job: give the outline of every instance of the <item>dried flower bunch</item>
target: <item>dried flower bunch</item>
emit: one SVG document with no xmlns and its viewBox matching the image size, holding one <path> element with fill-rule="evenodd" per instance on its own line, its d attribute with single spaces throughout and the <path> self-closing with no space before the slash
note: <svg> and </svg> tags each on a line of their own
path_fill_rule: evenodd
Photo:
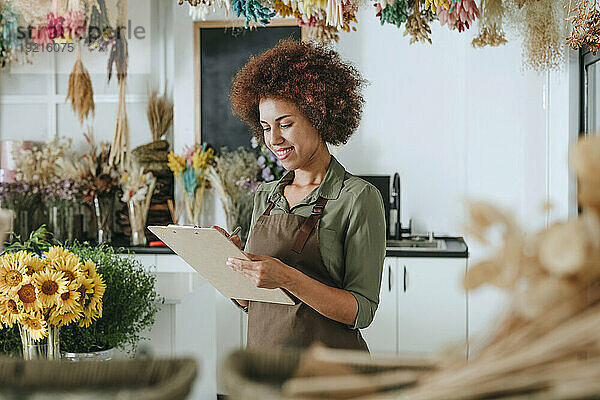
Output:
<svg viewBox="0 0 600 400">
<path fill-rule="evenodd" d="M 253 192 L 256 188 L 256 177 L 260 170 L 257 154 L 242 147 L 234 151 L 229 151 L 223 147 L 220 155 L 215 158 L 215 164 L 208 169 L 208 179 L 220 198 L 227 218 L 227 228 L 231 231 L 237 226 L 242 226 L 240 237 L 244 243 L 250 227 L 253 201 Z"/>
<path fill-rule="evenodd" d="M 505 0 L 503 4 L 505 8 L 504 20 L 511 31 L 523 38 L 522 45 L 522 65 L 527 69 L 536 71 L 557 70 L 561 68 L 564 63 L 566 47 L 564 39 L 567 35 L 566 13 L 562 3 L 551 0 L 543 0 L 527 1 L 520 9 L 518 0 Z"/>
<path fill-rule="evenodd" d="M 168 130 L 173 121 L 173 110 L 174 106 L 172 102 L 167 99 L 167 91 L 166 86 L 163 95 L 159 96 L 157 91 L 153 90 L 148 102 L 147 111 L 147 115 L 150 128 L 152 135 L 153 141 L 157 141 L 161 140 Z"/>
<path fill-rule="evenodd" d="M 83 161 L 72 168 L 78 172 L 82 191 L 82 199 L 89 204 L 93 204 L 94 197 L 113 194 L 117 187 L 119 178 L 118 174 L 109 161 L 110 149 L 110 145 L 105 142 L 101 143 L 99 151 L 95 143 L 92 130 L 87 134 L 83 133 L 88 145 L 88 152 L 82 157 Z"/>
<path fill-rule="evenodd" d="M 79 43 L 77 43 L 77 58 L 69 78 L 66 101 L 71 101 L 71 105 L 74 112 L 77 116 L 81 124 L 83 124 L 83 120 L 88 117 L 90 113 L 93 115 L 95 110 L 95 105 L 93 97 L 93 89 L 91 80 L 88 72 L 81 60 L 81 51 Z"/>
<path fill-rule="evenodd" d="M 600 51 L 600 11 L 598 8 L 597 0 L 580 0 L 574 9 L 570 10 L 569 15 L 570 23 L 572 28 L 571 33 L 567 38 L 567 44 L 574 50 L 578 50 L 581 46 L 585 45 L 593 52 Z"/>
<path fill-rule="evenodd" d="M 189 221 L 198 226 L 200 225 L 200 217 L 202 209 L 202 202 L 204 190 L 208 184 L 209 174 L 213 162 L 214 154 L 214 150 L 205 143 L 201 146 L 197 145 L 187 149 L 183 156 L 175 155 L 173 151 L 168 154 L 168 165 L 175 177 L 181 184 L 184 191 L 184 198 Z"/>
<path fill-rule="evenodd" d="M 31 149 L 18 149 L 13 156 L 16 161 L 16 179 L 25 183 L 46 185 L 62 177 L 62 171 L 59 166 L 65 159 L 71 158 L 71 148 L 72 140 L 68 138 L 59 138 L 57 137 L 40 146 L 36 146 Z"/>
<path fill-rule="evenodd" d="M 28 332 L 35 341 L 41 340 L 48 335 L 48 325 L 62 326 L 77 322 L 81 327 L 86 327 L 102 316 L 102 300 L 106 287 L 102 277 L 96 270 L 96 264 L 90 260 L 83 260 L 63 247 L 56 246 L 51 248 L 40 257 L 26 251 L 4 254 L 0 259 L 0 329 L 18 324 L 20 328 Z"/>
<path fill-rule="evenodd" d="M 474 0 L 463 0 L 459 1 L 451 1 L 450 9 L 439 5 L 436 11 L 439 21 L 442 26 L 447 24 L 450 29 L 456 29 L 462 33 L 465 29 L 469 29 L 475 19 L 480 17 L 480 13 Z"/>
<path fill-rule="evenodd" d="M 502 26 L 504 11 L 504 6 L 502 0 L 482 0 L 480 5 L 481 11 L 481 17 L 479 20 L 479 28 L 478 35 L 473 39 L 472 44 L 473 47 L 478 48 L 489 46 L 498 46 L 507 43 Z"/>
<path fill-rule="evenodd" d="M 427 9 L 421 11 L 420 6 L 420 1 L 414 1 L 414 9 L 413 13 L 409 16 L 406 22 L 404 36 L 406 36 L 410 34 L 411 38 L 408 44 L 412 44 L 416 42 L 427 43 L 431 44 L 432 42 L 430 37 L 431 33 L 431 28 L 430 28 L 426 18 L 423 13 L 427 14 Z"/>
</svg>

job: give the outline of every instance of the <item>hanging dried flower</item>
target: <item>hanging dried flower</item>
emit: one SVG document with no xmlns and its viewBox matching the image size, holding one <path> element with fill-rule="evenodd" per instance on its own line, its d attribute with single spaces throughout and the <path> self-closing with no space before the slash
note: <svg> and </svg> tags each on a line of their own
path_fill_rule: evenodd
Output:
<svg viewBox="0 0 600 400">
<path fill-rule="evenodd" d="M 334 26 L 328 25 L 322 21 L 318 21 L 315 25 L 307 27 L 308 37 L 312 40 L 319 43 L 325 43 L 336 42 L 339 40 L 338 29 Z"/>
<path fill-rule="evenodd" d="M 271 19 L 275 14 L 275 12 L 263 6 L 256 0 L 231 0 L 232 8 L 238 18 L 242 14 L 245 18 L 244 26 L 248 28 L 250 22 L 254 22 L 264 26 L 269 23 Z"/>
<path fill-rule="evenodd" d="M 430 45 L 432 42 L 429 36 L 431 33 L 431 29 L 424 16 L 422 15 L 420 7 L 420 1 L 415 1 L 413 13 L 407 19 L 405 28 L 404 37 L 410 34 L 411 38 L 408 44 L 412 44 L 416 42 L 426 43 L 427 41 Z"/>
<path fill-rule="evenodd" d="M 77 42 L 77 58 L 70 76 L 69 79 L 66 101 L 71 101 L 71 105 L 74 112 L 78 117 L 80 124 L 83 124 L 83 120 L 88 117 L 90 113 L 94 113 L 95 109 L 95 105 L 93 97 L 93 88 L 89 74 L 82 62 L 81 55 L 80 44 Z"/>
<path fill-rule="evenodd" d="M 382 26 L 385 23 L 393 24 L 400 28 L 402 23 L 406 22 L 409 16 L 409 11 L 408 4 L 406 0 L 396 0 L 391 4 L 384 8 L 383 9 L 379 2 L 374 5 L 377 11 L 376 16 L 380 18 Z"/>
<path fill-rule="evenodd" d="M 473 47 L 497 46 L 507 43 L 504 32 L 502 28 L 502 23 L 504 12 L 504 6 L 501 0 L 482 0 L 480 7 L 481 7 L 481 17 L 479 21 L 479 31 L 477 36 L 473 39 L 472 44 Z"/>
<path fill-rule="evenodd" d="M 463 1 L 454 2 L 449 9 L 439 5 L 436 12 L 442 26 L 447 24 L 450 29 L 456 29 L 460 32 L 470 28 L 470 26 L 475 19 L 480 17 L 480 13 L 474 0 L 461 0 Z"/>
<path fill-rule="evenodd" d="M 567 38 L 567 44 L 574 50 L 578 50 L 584 43 L 593 53 L 600 51 L 600 11 L 598 8 L 597 0 L 581 0 L 574 9 L 570 10 L 569 15 L 571 26 L 571 33 Z"/>
<path fill-rule="evenodd" d="M 566 47 L 563 38 L 566 36 L 563 27 L 564 27 L 565 15 L 563 7 L 552 0 L 540 0 L 533 2 L 528 2 L 522 7 L 525 14 L 525 27 L 523 47 L 523 65 L 535 71 L 556 70 L 560 69 L 564 61 Z"/>
</svg>

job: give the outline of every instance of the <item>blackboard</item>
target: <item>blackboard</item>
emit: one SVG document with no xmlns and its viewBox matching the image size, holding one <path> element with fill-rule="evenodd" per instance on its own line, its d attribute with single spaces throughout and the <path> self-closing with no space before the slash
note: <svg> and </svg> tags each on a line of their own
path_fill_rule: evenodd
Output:
<svg viewBox="0 0 600 400">
<path fill-rule="evenodd" d="M 251 55 L 257 55 L 276 45 L 280 39 L 288 38 L 301 39 L 301 28 L 297 26 L 276 26 L 250 30 L 246 29 L 200 28 L 200 35 L 201 107 L 201 141 L 209 144 L 218 150 L 224 145 L 232 151 L 240 146 L 249 147 L 251 135 L 249 127 L 236 116 L 232 115 L 229 97 L 233 77 L 248 60 Z"/>
</svg>

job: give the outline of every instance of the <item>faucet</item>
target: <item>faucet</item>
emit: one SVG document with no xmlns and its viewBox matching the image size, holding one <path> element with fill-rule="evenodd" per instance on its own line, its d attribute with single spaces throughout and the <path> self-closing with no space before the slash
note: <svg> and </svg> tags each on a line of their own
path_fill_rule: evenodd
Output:
<svg viewBox="0 0 600 400">
<path fill-rule="evenodd" d="M 399 240 L 401 236 L 401 212 L 400 203 L 401 199 L 400 194 L 401 194 L 400 179 L 399 174 L 395 173 L 393 177 L 392 193 L 393 201 L 393 207 L 396 211 L 396 216 L 395 221 L 392 222 L 395 224 L 395 230 L 394 228 L 395 235 L 394 239 Z"/>
<path fill-rule="evenodd" d="M 401 217 L 401 190 L 400 177 L 398 173 L 395 173 L 393 177 L 392 191 L 393 203 L 393 208 L 396 209 L 396 220 L 394 221 L 395 227 L 395 235 L 394 239 L 401 240 L 402 234 L 406 233 L 410 234 L 412 229 L 412 219 L 409 223 L 409 228 L 402 228 Z"/>
</svg>

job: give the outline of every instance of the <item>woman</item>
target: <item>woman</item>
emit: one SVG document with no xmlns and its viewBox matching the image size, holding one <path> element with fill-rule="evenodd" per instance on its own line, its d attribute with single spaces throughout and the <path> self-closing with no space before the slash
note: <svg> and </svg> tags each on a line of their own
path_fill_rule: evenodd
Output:
<svg viewBox="0 0 600 400">
<path fill-rule="evenodd" d="M 277 156 L 287 172 L 280 180 L 262 184 L 255 195 L 251 229 L 245 249 L 251 261 L 231 257 L 226 265 L 246 276 L 260 288 L 282 288 L 295 300 L 295 305 L 282 305 L 242 300 L 235 300 L 248 311 L 248 347 L 291 345 L 305 347 L 316 341 L 330 347 L 369 350 L 359 331 L 370 324 L 377 308 L 385 250 L 385 225 L 384 208 L 381 196 L 375 187 L 345 171 L 344 167 L 329 153 L 327 143 L 334 145 L 345 143 L 359 125 L 363 100 L 359 92 L 364 82 L 355 68 L 344 63 L 334 51 L 306 43 L 286 39 L 270 50 L 250 60 L 235 76 L 231 93 L 232 110 L 252 127 L 254 136 Z"/>
</svg>

